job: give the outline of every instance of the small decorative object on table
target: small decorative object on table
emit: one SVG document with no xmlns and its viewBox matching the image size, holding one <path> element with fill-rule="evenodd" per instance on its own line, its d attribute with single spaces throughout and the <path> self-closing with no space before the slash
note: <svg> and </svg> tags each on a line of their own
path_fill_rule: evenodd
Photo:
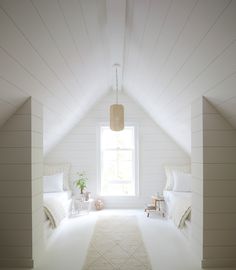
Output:
<svg viewBox="0 0 236 270">
<path fill-rule="evenodd" d="M 85 201 L 89 201 L 89 200 L 91 196 L 91 192 L 86 191 L 84 194 Z"/>
<path fill-rule="evenodd" d="M 74 197 L 73 200 L 72 204 L 71 213 L 70 217 L 76 217 L 82 215 L 89 214 L 90 210 L 91 211 L 94 200 L 91 197 L 90 199 L 86 201 L 87 200 L 81 200 L 81 198 L 78 198 Z"/>
<path fill-rule="evenodd" d="M 83 171 L 77 173 L 77 178 L 74 182 L 75 186 L 80 189 L 80 194 L 75 194 L 73 198 L 71 210 L 71 217 L 75 217 L 79 215 L 85 214 L 89 214 L 89 213 L 92 208 L 92 207 L 94 200 L 90 196 L 91 193 L 87 191 L 85 193 L 85 190 L 87 186 L 87 181 L 88 179 L 85 172 Z"/>
<path fill-rule="evenodd" d="M 104 208 L 104 204 L 102 200 L 101 199 L 97 199 L 95 202 L 96 211 L 97 210 L 102 210 Z"/>
<path fill-rule="evenodd" d="M 80 194 L 83 194 L 86 187 L 87 187 L 86 183 L 88 179 L 85 172 L 84 171 L 82 172 L 77 172 L 77 178 L 74 182 L 75 186 L 80 189 Z"/>
<path fill-rule="evenodd" d="M 164 218 L 165 214 L 164 204 L 165 202 L 164 197 L 158 193 L 157 194 L 157 195 L 152 196 L 151 199 L 151 204 L 148 204 L 146 208 L 145 209 L 146 214 L 147 212 L 147 217 L 149 217 L 151 211 L 152 213 L 152 211 L 159 212 Z"/>
</svg>

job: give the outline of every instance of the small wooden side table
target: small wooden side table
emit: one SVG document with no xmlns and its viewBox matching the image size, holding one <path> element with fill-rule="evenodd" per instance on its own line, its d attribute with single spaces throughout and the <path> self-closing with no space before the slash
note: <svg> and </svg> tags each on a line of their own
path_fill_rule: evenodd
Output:
<svg viewBox="0 0 236 270">
<path fill-rule="evenodd" d="M 150 215 L 150 212 L 155 211 L 155 212 L 159 212 L 164 218 L 165 214 L 164 207 L 164 203 L 165 201 L 163 196 L 158 196 L 155 195 L 151 196 L 151 204 L 148 204 L 146 208 L 145 209 L 146 214 L 147 212 L 147 217 L 151 216 Z"/>
</svg>

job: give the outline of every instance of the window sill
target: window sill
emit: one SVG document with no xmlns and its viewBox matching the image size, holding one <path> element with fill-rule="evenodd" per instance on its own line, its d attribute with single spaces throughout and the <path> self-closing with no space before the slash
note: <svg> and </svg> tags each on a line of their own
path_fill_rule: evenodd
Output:
<svg viewBox="0 0 236 270">
<path fill-rule="evenodd" d="M 138 195 L 112 195 L 100 194 L 101 197 L 105 197 L 108 198 L 106 197 L 117 198 L 126 198 L 133 197 L 131 198 L 138 197 Z"/>
</svg>

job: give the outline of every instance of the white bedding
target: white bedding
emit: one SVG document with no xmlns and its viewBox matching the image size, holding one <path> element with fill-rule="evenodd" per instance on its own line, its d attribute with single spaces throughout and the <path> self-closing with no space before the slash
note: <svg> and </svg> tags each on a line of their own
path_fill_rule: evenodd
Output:
<svg viewBox="0 0 236 270">
<path fill-rule="evenodd" d="M 58 227 L 60 223 L 64 218 L 66 215 L 64 208 L 59 199 L 51 197 L 44 199 L 44 211 L 50 222 L 53 228 L 54 228 Z"/>
<path fill-rule="evenodd" d="M 177 227 L 182 228 L 184 227 L 185 221 L 189 215 L 191 210 L 192 197 L 192 193 L 190 192 L 177 192 L 164 190 L 163 193 L 165 199 L 166 205 L 166 210 L 168 217 L 172 219 Z"/>
<path fill-rule="evenodd" d="M 63 206 L 65 210 L 66 214 L 68 214 L 71 206 L 71 202 L 72 192 L 70 191 L 64 191 L 62 192 L 56 192 L 44 193 L 44 196 L 43 194 L 44 199 L 51 198 L 56 198 L 60 201 Z"/>
<path fill-rule="evenodd" d="M 49 222 L 47 221 L 50 220 L 50 223 L 53 228 L 57 227 L 60 223 L 69 213 L 71 205 L 71 191 L 64 191 L 62 192 L 56 192 L 44 193 L 43 198 L 44 196 L 44 204 L 45 222 Z"/>
</svg>

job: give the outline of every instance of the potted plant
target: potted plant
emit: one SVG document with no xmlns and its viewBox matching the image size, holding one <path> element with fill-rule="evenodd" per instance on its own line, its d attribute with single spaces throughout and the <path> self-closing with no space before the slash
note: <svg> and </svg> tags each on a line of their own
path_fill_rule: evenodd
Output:
<svg viewBox="0 0 236 270">
<path fill-rule="evenodd" d="M 77 178 L 74 182 L 75 186 L 80 189 L 80 194 L 83 194 L 84 193 L 84 189 L 87 187 L 86 184 L 86 183 L 88 179 L 85 172 L 78 172 L 77 174 Z"/>
</svg>

